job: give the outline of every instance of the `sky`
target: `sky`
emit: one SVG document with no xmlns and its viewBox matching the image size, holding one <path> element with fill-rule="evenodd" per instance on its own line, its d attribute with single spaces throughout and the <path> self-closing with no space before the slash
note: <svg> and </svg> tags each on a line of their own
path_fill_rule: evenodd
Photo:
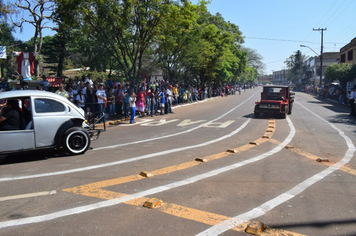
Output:
<svg viewBox="0 0 356 236">
<path fill-rule="evenodd" d="M 245 42 L 243 46 L 256 50 L 263 58 L 263 62 L 266 67 L 265 74 L 271 74 L 275 71 L 281 70 L 286 68 L 285 60 L 299 50 L 305 55 L 311 57 L 315 56 L 321 52 L 321 31 L 313 31 L 313 29 L 326 28 L 323 39 L 324 43 L 323 52 L 339 52 L 342 47 L 349 43 L 352 39 L 356 37 L 356 20 L 355 16 L 356 0 L 212 0 L 208 7 L 209 12 L 213 14 L 220 13 L 224 19 L 238 26 L 244 38 Z M 24 27 L 22 31 L 15 34 L 15 38 L 26 41 L 33 37 L 34 31 L 33 27 Z M 46 31 L 43 35 L 51 35 L 55 33 L 50 31 Z M 191 0 L 194 4 L 199 0 Z M 305 45 L 309 47 L 300 47 L 300 45 Z"/>
</svg>

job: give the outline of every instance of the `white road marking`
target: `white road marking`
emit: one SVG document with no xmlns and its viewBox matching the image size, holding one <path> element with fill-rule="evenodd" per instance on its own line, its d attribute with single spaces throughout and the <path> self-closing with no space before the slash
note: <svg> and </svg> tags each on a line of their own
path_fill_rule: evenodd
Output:
<svg viewBox="0 0 356 236">
<path fill-rule="evenodd" d="M 351 139 L 341 130 L 318 115 L 299 103 L 296 103 L 321 120 L 329 125 L 338 132 L 340 136 L 344 139 L 348 147 L 348 149 L 345 154 L 342 160 L 337 163 L 307 179 L 288 191 L 245 213 L 241 214 L 223 222 L 212 227 L 196 235 L 199 236 L 206 236 L 219 235 L 236 226 L 246 222 L 264 215 L 269 211 L 280 205 L 293 198 L 297 195 L 301 193 L 309 187 L 319 181 L 323 179 L 346 164 L 351 160 L 353 156 L 355 151 L 355 147 Z"/>
<path fill-rule="evenodd" d="M 141 123 L 141 125 L 148 122 L 153 121 L 155 120 L 152 119 L 140 119 L 139 121 L 135 121 L 137 122 L 133 124 L 122 124 L 119 126 L 129 126 L 140 125 Z"/>
<path fill-rule="evenodd" d="M 96 165 L 68 170 L 38 174 L 21 176 L 9 177 L 0 178 L 0 182 L 28 179 L 35 178 L 45 177 L 58 175 L 62 175 L 72 173 L 85 171 L 112 166 L 131 162 L 139 160 L 146 159 L 162 155 L 165 155 L 176 152 L 193 148 L 205 146 L 215 142 L 217 142 L 230 137 L 233 132 L 229 135 L 224 136 L 218 139 L 207 142 L 197 145 L 181 148 L 174 149 L 157 153 L 150 154 L 134 158 L 113 162 Z M 189 130 L 160 137 L 142 140 L 123 144 L 113 145 L 94 149 L 93 151 L 108 149 L 113 149 L 118 147 L 148 142 L 161 139 L 175 136 L 190 132 L 200 128 L 200 125 Z M 207 124 L 215 121 L 225 116 L 233 111 L 245 103 L 253 97 L 256 93 L 234 108 L 218 117 L 206 123 Z M 250 120 L 248 119 L 241 127 L 245 127 Z"/>
<path fill-rule="evenodd" d="M 4 197 L 0 197 L 0 202 L 10 200 L 21 199 L 25 198 L 29 198 L 33 197 L 49 195 L 55 194 L 58 193 L 54 190 L 50 191 L 48 191 L 32 193 L 17 195 Z"/>
<path fill-rule="evenodd" d="M 93 149 L 92 151 L 94 151 L 106 149 L 114 149 L 119 147 L 142 143 L 146 142 L 150 142 L 156 140 L 164 139 L 191 132 L 202 127 L 202 125 L 206 125 L 220 119 L 224 117 L 235 110 L 248 101 L 252 98 L 257 94 L 261 92 L 257 92 L 255 93 L 247 99 L 229 111 L 216 118 L 201 125 L 188 130 L 164 136 L 148 139 L 127 143 L 122 144 L 118 144 L 109 146 L 102 147 Z M 0 181 L 1 183 L 1 178 Z"/>
<path fill-rule="evenodd" d="M 295 130 L 293 124 L 287 116 L 288 123 L 290 127 L 290 132 L 286 139 L 279 145 L 273 149 L 267 152 L 255 157 L 221 168 L 213 170 L 203 174 L 197 175 L 193 177 L 183 180 L 154 188 L 144 191 L 118 198 L 110 200 L 103 201 L 96 203 L 84 206 L 69 209 L 61 211 L 39 216 L 20 219 L 2 222 L 0 222 L 0 228 L 10 227 L 42 222 L 51 220 L 56 219 L 62 217 L 73 215 L 90 211 L 119 204 L 127 201 L 150 195 L 152 195 L 175 188 L 183 186 L 197 182 L 204 179 L 212 177 L 225 172 L 230 171 L 243 166 L 249 164 L 259 161 L 268 157 L 280 151 L 291 141 L 295 134 Z M 229 135 L 234 135 L 244 128 L 251 119 L 249 119 L 242 126 Z"/>
<path fill-rule="evenodd" d="M 159 126 L 167 124 L 178 121 L 180 119 L 174 119 L 167 121 L 166 119 L 162 119 L 158 121 L 153 121 L 142 124 L 140 125 L 143 126 Z"/>
<path fill-rule="evenodd" d="M 231 124 L 235 122 L 234 120 L 230 120 L 223 123 L 219 122 L 211 122 L 206 124 L 202 124 L 201 127 L 214 128 L 225 128 L 229 126 Z"/>
<path fill-rule="evenodd" d="M 185 120 L 181 122 L 176 126 L 186 126 L 195 124 L 204 122 L 207 120 L 203 120 L 191 121 L 191 119 L 185 119 Z"/>
<path fill-rule="evenodd" d="M 10 181 L 34 178 L 45 177 L 57 175 L 61 175 L 75 172 L 86 171 L 101 168 L 132 162 L 150 158 L 169 154 L 195 148 L 200 147 L 206 146 L 223 140 L 231 137 L 236 134 L 240 131 L 247 126 L 247 124 L 252 120 L 249 118 L 237 129 L 229 134 L 216 139 L 195 145 L 178 148 L 168 150 L 136 157 L 122 160 L 114 162 L 107 163 L 91 166 L 80 168 L 68 170 L 39 174 L 23 176 L 14 177 L 0 178 L 0 182 Z"/>
</svg>

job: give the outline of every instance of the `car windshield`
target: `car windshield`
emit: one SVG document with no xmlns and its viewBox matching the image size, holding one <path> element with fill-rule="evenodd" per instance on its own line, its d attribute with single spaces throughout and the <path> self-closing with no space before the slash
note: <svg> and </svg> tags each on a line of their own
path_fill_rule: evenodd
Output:
<svg viewBox="0 0 356 236">
<path fill-rule="evenodd" d="M 263 91 L 263 99 L 266 100 L 284 100 L 285 98 L 285 88 L 277 87 L 265 87 Z"/>
</svg>

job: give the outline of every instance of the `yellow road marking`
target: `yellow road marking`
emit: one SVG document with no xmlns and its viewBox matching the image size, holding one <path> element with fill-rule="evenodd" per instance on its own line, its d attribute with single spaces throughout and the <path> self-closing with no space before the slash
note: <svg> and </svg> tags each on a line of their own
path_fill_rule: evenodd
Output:
<svg viewBox="0 0 356 236">
<path fill-rule="evenodd" d="M 355 175 L 356 175 L 356 170 L 349 167 L 347 166 L 350 164 L 348 164 L 344 166 L 339 169 L 350 174 Z"/>
<path fill-rule="evenodd" d="M 126 194 L 105 190 L 103 188 L 144 179 L 145 177 L 138 175 L 132 175 L 130 176 L 122 177 L 114 179 L 101 181 L 89 184 L 78 186 L 73 188 L 63 189 L 63 191 L 108 200 L 126 196 Z M 154 209 L 161 212 L 174 216 L 210 225 L 215 225 L 227 220 L 231 218 L 230 217 L 191 208 L 170 203 L 162 203 L 161 207 Z M 166 174 L 196 166 L 203 163 L 196 161 L 190 161 L 177 165 L 171 166 L 149 172 L 155 176 Z M 289 235 L 296 236 L 300 234 L 279 229 L 273 229 L 268 227 L 261 235 Z M 123 203 L 135 206 L 142 206 L 150 198 L 142 197 L 137 199 L 131 200 Z M 204 157 L 209 162 L 210 161 L 226 157 L 233 154 L 228 152 L 223 152 Z M 248 150 L 256 146 L 252 144 L 249 144 L 236 148 L 234 154 Z M 250 222 L 246 222 L 231 229 L 242 233 Z M 276 129 L 269 127 L 265 134 L 271 137 Z M 260 138 L 253 142 L 261 144 L 268 140 Z"/>
<path fill-rule="evenodd" d="M 101 189 L 110 186 L 118 185 L 144 179 L 145 177 L 138 175 L 132 175 L 108 180 L 101 181 L 84 185 L 73 187 L 74 188 L 63 189 L 63 191 L 94 197 L 98 197 L 102 195 L 106 195 L 119 196 L 115 192 L 107 191 Z M 181 170 L 187 169 L 198 165 L 203 163 L 194 160 L 177 165 L 175 165 L 156 170 L 149 172 L 156 176 L 157 176 L 166 174 Z M 232 155 L 232 153 L 226 152 L 221 152 L 209 156 L 203 157 L 208 161 L 210 161 L 226 157 L 227 156 Z M 250 143 L 239 147 L 235 149 L 235 153 L 234 154 L 248 150 L 257 146 Z M 260 138 L 253 142 L 255 142 L 260 144 L 265 142 L 268 140 Z M 269 135 L 273 135 L 274 129 L 272 131 Z M 272 130 L 269 127 L 268 130 Z"/>
<path fill-rule="evenodd" d="M 321 157 L 318 156 L 301 150 L 297 148 L 292 148 L 294 149 L 287 149 L 291 151 L 314 161 Z M 346 164 L 346 165 L 341 167 L 340 170 L 345 172 L 356 176 L 356 170 L 350 167 L 349 168 L 350 164 Z M 327 166 L 331 166 L 335 164 L 335 162 L 319 162 L 322 164 Z M 277 140 L 273 139 L 269 139 L 268 141 L 275 144 L 279 144 L 281 143 Z"/>
<path fill-rule="evenodd" d="M 35 197 L 41 196 L 45 196 L 54 194 L 58 193 L 54 190 L 50 191 L 48 191 L 40 192 L 31 193 L 16 195 L 12 196 L 0 197 L 0 202 L 5 201 L 19 199 Z"/>
<path fill-rule="evenodd" d="M 89 196 L 95 197 L 103 194 L 107 194 L 115 196 L 115 192 L 113 192 L 102 190 L 102 188 L 112 186 L 144 179 L 145 177 L 138 175 L 133 175 L 107 180 L 101 181 L 66 189 L 63 189 L 63 191 Z M 155 175 L 162 175 L 189 168 L 193 167 L 197 165 L 202 164 L 202 162 L 194 161 L 190 161 L 181 164 L 167 167 L 157 170 L 150 172 Z M 216 160 L 232 154 L 228 152 L 222 152 L 220 153 L 214 154 L 203 158 L 207 160 L 207 161 Z M 256 146 L 252 144 L 248 144 L 237 148 L 235 153 L 246 151 Z M 260 143 L 264 143 L 267 139 L 259 138 L 253 142 Z M 274 129 L 268 128 L 271 132 L 265 132 L 273 135 Z M 274 122 L 274 120 L 270 120 L 269 123 Z"/>
</svg>

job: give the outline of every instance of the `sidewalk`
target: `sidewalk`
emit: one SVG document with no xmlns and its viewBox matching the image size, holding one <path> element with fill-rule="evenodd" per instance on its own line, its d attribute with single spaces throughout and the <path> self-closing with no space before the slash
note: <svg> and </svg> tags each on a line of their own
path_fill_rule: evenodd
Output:
<svg viewBox="0 0 356 236">
<path fill-rule="evenodd" d="M 331 107 L 339 109 L 340 110 L 330 109 L 332 110 L 336 113 L 340 113 L 335 115 L 335 119 L 332 120 L 333 122 L 338 123 L 343 123 L 347 124 L 354 125 L 356 124 L 356 117 L 350 115 L 350 106 L 347 104 L 342 104 L 337 101 L 333 99 L 327 98 L 323 98 L 311 93 L 305 93 L 312 96 L 316 99 L 326 104 L 328 104 L 332 105 Z M 341 109 L 342 113 L 346 113 L 345 114 L 341 114 L 340 111 Z M 304 93 L 306 92 L 301 92 Z"/>
</svg>

